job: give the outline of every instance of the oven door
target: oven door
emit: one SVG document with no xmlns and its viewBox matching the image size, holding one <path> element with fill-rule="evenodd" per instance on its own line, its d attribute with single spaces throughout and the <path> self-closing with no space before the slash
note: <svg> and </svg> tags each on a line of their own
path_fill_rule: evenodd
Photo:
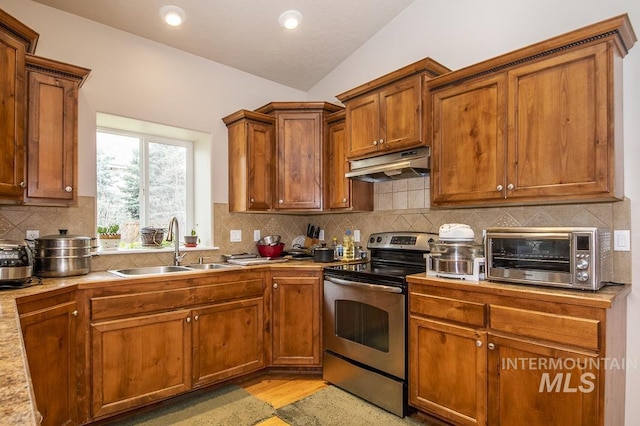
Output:
<svg viewBox="0 0 640 426">
<path fill-rule="evenodd" d="M 405 295 L 402 288 L 398 287 L 360 282 L 325 275 L 324 288 L 324 315 L 323 336 L 325 349 L 345 358 L 355 361 L 401 379 L 405 379 L 405 337 L 406 333 L 405 316 Z"/>
</svg>

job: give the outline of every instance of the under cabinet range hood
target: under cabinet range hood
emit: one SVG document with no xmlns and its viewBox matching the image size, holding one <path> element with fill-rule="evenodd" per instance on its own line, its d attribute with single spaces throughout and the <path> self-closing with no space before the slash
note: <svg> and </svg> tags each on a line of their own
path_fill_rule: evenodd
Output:
<svg viewBox="0 0 640 426">
<path fill-rule="evenodd" d="M 346 173 L 344 177 L 370 182 L 379 182 L 402 179 L 421 177 L 428 175 L 429 171 L 429 147 L 422 147 L 420 148 L 394 153 L 358 160 L 350 161 L 351 165 L 351 171 Z"/>
</svg>

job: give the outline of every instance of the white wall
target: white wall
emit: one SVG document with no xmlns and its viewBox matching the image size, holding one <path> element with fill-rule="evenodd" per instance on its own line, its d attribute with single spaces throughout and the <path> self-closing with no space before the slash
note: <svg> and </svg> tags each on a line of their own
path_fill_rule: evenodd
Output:
<svg viewBox="0 0 640 426">
<path fill-rule="evenodd" d="M 79 103 L 79 196 L 95 196 L 95 130 L 96 112 L 103 112 L 212 134 L 211 166 L 213 171 L 212 202 L 228 202 L 227 173 L 227 130 L 221 118 L 241 108 L 255 109 L 275 99 L 306 100 L 305 93 L 169 47 L 27 0 L 0 0 L 0 7 L 40 34 L 36 54 L 91 69 L 92 73 L 81 89 Z"/>
<path fill-rule="evenodd" d="M 336 101 L 335 95 L 369 80 L 428 56 L 452 69 L 457 69 L 623 13 L 628 13 L 637 34 L 640 38 L 640 2 L 625 0 L 538 0 L 534 1 L 492 0 L 455 0 L 447 2 L 416 1 L 399 16 L 379 32 L 310 91 L 309 98 Z M 624 60 L 624 105 L 625 195 L 631 200 L 632 230 L 640 230 L 640 137 L 640 42 L 636 44 Z M 637 285 L 628 300 L 627 358 L 640 366 L 640 256 L 636 255 L 632 267 L 633 282 Z M 634 426 L 640 423 L 640 371 L 636 369 L 627 370 L 626 425 Z M 632 248 L 640 247 L 640 231 L 634 231 L 632 235 Z"/>
</svg>

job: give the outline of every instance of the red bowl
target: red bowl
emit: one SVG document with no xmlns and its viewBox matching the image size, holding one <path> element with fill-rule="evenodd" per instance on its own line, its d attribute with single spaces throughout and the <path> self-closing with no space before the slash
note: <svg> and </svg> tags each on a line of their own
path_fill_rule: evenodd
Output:
<svg viewBox="0 0 640 426">
<path fill-rule="evenodd" d="M 267 245 L 255 244 L 261 257 L 281 257 L 285 245 L 284 243 L 280 243 L 276 245 Z"/>
</svg>

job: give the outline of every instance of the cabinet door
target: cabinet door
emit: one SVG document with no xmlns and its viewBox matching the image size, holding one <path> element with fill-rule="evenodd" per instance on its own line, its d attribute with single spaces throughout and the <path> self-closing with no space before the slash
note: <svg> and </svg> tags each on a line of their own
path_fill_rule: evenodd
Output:
<svg viewBox="0 0 640 426">
<path fill-rule="evenodd" d="M 43 417 L 41 425 L 78 425 L 76 369 L 76 356 L 75 337 L 77 322 L 76 301 L 68 302 L 21 315 L 20 319 L 22 331 L 37 408 Z"/>
<path fill-rule="evenodd" d="M 263 339 L 264 333 L 263 298 L 254 298 L 197 309 L 192 311 L 193 323 L 193 386 L 199 386 L 219 381 L 245 373 L 263 368 L 265 364 Z"/>
<path fill-rule="evenodd" d="M 29 86 L 28 91 L 28 127 L 27 184 L 25 204 L 49 204 L 72 205 L 77 202 L 77 162 L 76 158 L 77 148 L 77 108 L 78 82 L 32 70 L 28 71 Z"/>
<path fill-rule="evenodd" d="M 183 310 L 120 320 L 91 324 L 92 372 L 92 419 L 139 406 L 191 390 L 191 319 L 188 311 Z"/>
<path fill-rule="evenodd" d="M 349 159 L 362 157 L 378 151 L 378 147 L 380 122 L 380 100 L 378 92 L 362 96 L 349 101 L 345 103 L 346 113 L 346 127 L 349 146 Z"/>
<path fill-rule="evenodd" d="M 513 189 L 508 191 L 507 198 L 586 196 L 606 195 L 614 190 L 612 141 L 608 141 L 609 123 L 618 118 L 608 106 L 614 103 L 608 99 L 610 94 L 607 42 L 596 45 L 516 68 L 508 73 L 509 107 L 508 185 L 513 185 Z"/>
<path fill-rule="evenodd" d="M 273 163 L 274 159 L 273 148 L 273 126 L 260 123 L 247 122 L 248 164 L 248 182 L 247 199 L 248 210 L 255 211 L 270 210 L 273 202 Z"/>
<path fill-rule="evenodd" d="M 321 303 L 321 278 L 316 276 L 293 276 L 273 275 L 272 280 L 272 365 L 284 365 L 321 366 L 321 357 L 320 309 Z"/>
<path fill-rule="evenodd" d="M 0 116 L 2 120 L 2 126 L 0 126 L 0 197 L 21 202 L 24 185 L 24 159 L 25 143 L 24 138 L 25 94 L 25 47 L 24 43 L 3 30 L 0 30 Z"/>
<path fill-rule="evenodd" d="M 456 326 L 411 316 L 409 326 L 409 403 L 415 407 L 460 425 L 485 425 L 486 413 L 486 333 L 464 327 Z M 519 423 L 501 423 L 505 425 Z"/>
<path fill-rule="evenodd" d="M 345 177 L 345 173 L 350 170 L 348 161 L 346 158 L 346 126 L 344 120 L 329 124 L 328 128 L 329 148 L 329 182 L 330 186 L 329 191 L 330 196 L 328 208 L 333 209 L 341 209 L 349 207 L 350 190 L 350 179 Z"/>
<path fill-rule="evenodd" d="M 378 146 L 380 150 L 393 151 L 425 145 L 422 122 L 422 76 L 413 76 L 386 87 L 380 91 L 380 132 Z"/>
<path fill-rule="evenodd" d="M 323 123 L 321 113 L 313 112 L 278 113 L 277 124 L 277 179 L 276 208 L 293 210 L 300 209 L 320 209 L 322 205 L 322 168 L 325 163 L 322 148 L 322 135 L 321 131 Z"/>
<path fill-rule="evenodd" d="M 596 354 L 585 352 L 575 352 L 513 339 L 490 335 L 488 357 L 489 386 L 488 405 L 488 423 L 498 425 L 514 425 L 525 424 L 529 426 L 585 426 L 602 424 L 600 418 L 605 404 L 600 405 L 601 386 L 597 367 L 599 359 Z"/>
<path fill-rule="evenodd" d="M 431 202 L 435 205 L 452 205 L 487 200 L 503 200 L 505 192 L 506 154 L 505 150 L 507 141 L 506 120 L 506 76 L 502 74 L 471 83 L 439 90 L 432 95 L 433 112 L 432 133 L 432 149 Z"/>
</svg>

